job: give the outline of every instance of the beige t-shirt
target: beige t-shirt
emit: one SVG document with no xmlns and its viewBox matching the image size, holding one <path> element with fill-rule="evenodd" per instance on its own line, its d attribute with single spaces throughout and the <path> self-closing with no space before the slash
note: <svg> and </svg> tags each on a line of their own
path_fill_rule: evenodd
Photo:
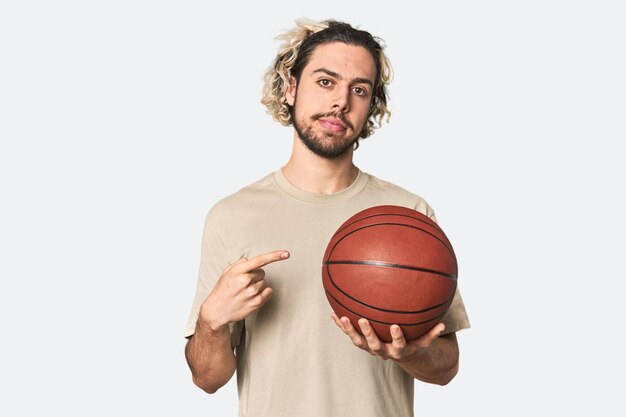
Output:
<svg viewBox="0 0 626 417">
<path fill-rule="evenodd" d="M 279 170 L 216 203 L 206 217 L 197 290 L 185 333 L 187 337 L 194 333 L 200 306 L 227 265 L 242 257 L 251 257 L 278 249 L 289 250 L 291 257 L 287 260 L 270 264 L 264 268 L 268 285 L 273 288 L 273 296 L 261 309 L 247 317 L 243 322 L 231 323 L 231 343 L 236 349 L 240 417 L 400 417 L 413 416 L 414 379 L 392 360 L 384 361 L 354 346 L 349 338 L 335 324 L 331 317 L 332 310 L 323 290 L 321 270 L 323 255 L 330 238 L 341 224 L 354 214 L 368 207 L 379 205 L 398 205 L 418 210 L 434 220 L 434 212 L 423 199 L 403 189 L 361 171 L 352 185 L 346 189 L 330 195 L 314 194 L 295 188 Z M 469 321 L 458 289 L 453 302 L 443 321 L 448 333 L 469 327 Z"/>
</svg>

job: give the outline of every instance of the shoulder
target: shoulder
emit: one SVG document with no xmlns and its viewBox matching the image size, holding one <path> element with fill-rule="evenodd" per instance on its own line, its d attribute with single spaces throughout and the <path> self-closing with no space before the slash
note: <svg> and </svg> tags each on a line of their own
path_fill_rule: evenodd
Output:
<svg viewBox="0 0 626 417">
<path fill-rule="evenodd" d="M 226 220 L 236 218 L 238 213 L 252 209 L 256 206 L 272 201 L 275 194 L 277 192 L 275 182 L 273 178 L 274 173 L 270 173 L 262 178 L 219 200 L 211 207 L 207 214 L 208 219 L 217 223 L 221 223 Z"/>
<path fill-rule="evenodd" d="M 425 199 L 421 196 L 391 182 L 379 178 L 368 173 L 369 177 L 368 186 L 373 193 L 380 193 L 385 195 L 385 199 L 393 202 L 393 204 L 411 208 L 420 212 L 426 215 L 430 218 L 436 221 L 434 211 Z"/>
</svg>

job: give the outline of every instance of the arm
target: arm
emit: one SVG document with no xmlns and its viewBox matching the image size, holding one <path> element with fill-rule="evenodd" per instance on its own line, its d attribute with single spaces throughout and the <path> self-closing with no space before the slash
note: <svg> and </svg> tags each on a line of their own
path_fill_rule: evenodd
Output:
<svg viewBox="0 0 626 417">
<path fill-rule="evenodd" d="M 413 356 L 402 360 L 396 360 L 399 366 L 416 379 L 426 382 L 441 385 L 445 385 L 451 381 L 456 375 L 458 371 L 458 365 L 459 351 L 455 333 L 451 333 L 433 340 L 427 349 L 417 350 Z"/>
<path fill-rule="evenodd" d="M 269 263 L 283 260 L 289 258 L 289 253 L 285 251 L 274 251 L 250 259 L 242 258 L 225 269 L 212 290 L 201 305 L 194 333 L 186 344 L 185 353 L 188 364 L 191 370 L 194 383 L 208 393 L 214 393 L 229 381 L 236 369 L 236 359 L 231 346 L 229 324 L 243 320 L 253 312 L 262 307 L 272 294 L 272 290 L 265 281 L 265 273 L 262 268 Z"/>
<path fill-rule="evenodd" d="M 458 372 L 458 364 L 459 352 L 456 335 L 452 333 L 439 337 L 439 335 L 445 328 L 444 323 L 439 323 L 423 336 L 407 342 L 404 337 L 400 327 L 396 325 L 391 326 L 392 343 L 384 343 L 378 337 L 366 319 L 358 320 L 363 335 L 357 332 L 347 317 L 340 319 L 333 313 L 332 317 L 335 322 L 352 340 L 353 344 L 375 356 L 379 357 L 384 360 L 392 359 L 409 374 L 415 378 L 425 382 L 444 385 L 450 382 Z"/>
<path fill-rule="evenodd" d="M 194 384 L 210 394 L 214 393 L 229 381 L 236 369 L 236 359 L 230 343 L 230 333 L 228 325 L 213 330 L 209 324 L 202 320 L 198 320 L 195 334 L 188 339 L 185 349 L 185 353 L 187 361 L 192 373 L 192 377 Z"/>
</svg>

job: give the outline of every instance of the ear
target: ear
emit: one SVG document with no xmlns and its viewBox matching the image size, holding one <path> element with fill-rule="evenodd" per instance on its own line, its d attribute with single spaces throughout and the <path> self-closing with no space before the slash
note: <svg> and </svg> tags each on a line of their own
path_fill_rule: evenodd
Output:
<svg viewBox="0 0 626 417">
<path fill-rule="evenodd" d="M 297 84 L 296 79 L 292 76 L 290 76 L 289 81 L 289 86 L 285 94 L 285 98 L 287 103 L 291 106 L 293 106 L 295 102 L 296 91 L 297 89 Z"/>
</svg>

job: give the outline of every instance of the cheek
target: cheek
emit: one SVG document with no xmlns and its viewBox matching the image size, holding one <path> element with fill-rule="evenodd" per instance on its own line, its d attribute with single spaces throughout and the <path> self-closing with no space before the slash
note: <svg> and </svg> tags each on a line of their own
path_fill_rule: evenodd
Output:
<svg viewBox="0 0 626 417">
<path fill-rule="evenodd" d="M 359 99 L 361 100 L 355 100 L 353 104 L 354 109 L 357 110 L 359 115 L 361 115 L 361 118 L 366 119 L 369 111 L 371 100 L 365 100 Z"/>
<path fill-rule="evenodd" d="M 296 119 L 300 121 L 304 121 L 307 117 L 306 109 L 305 108 L 304 109 L 302 105 L 298 104 L 295 108 L 295 113 L 294 111 L 295 117 Z"/>
<path fill-rule="evenodd" d="M 369 109 L 369 105 L 365 106 L 361 109 L 359 120 L 359 123 L 361 126 L 365 124 L 367 121 L 369 117 L 368 118 Z"/>
</svg>

